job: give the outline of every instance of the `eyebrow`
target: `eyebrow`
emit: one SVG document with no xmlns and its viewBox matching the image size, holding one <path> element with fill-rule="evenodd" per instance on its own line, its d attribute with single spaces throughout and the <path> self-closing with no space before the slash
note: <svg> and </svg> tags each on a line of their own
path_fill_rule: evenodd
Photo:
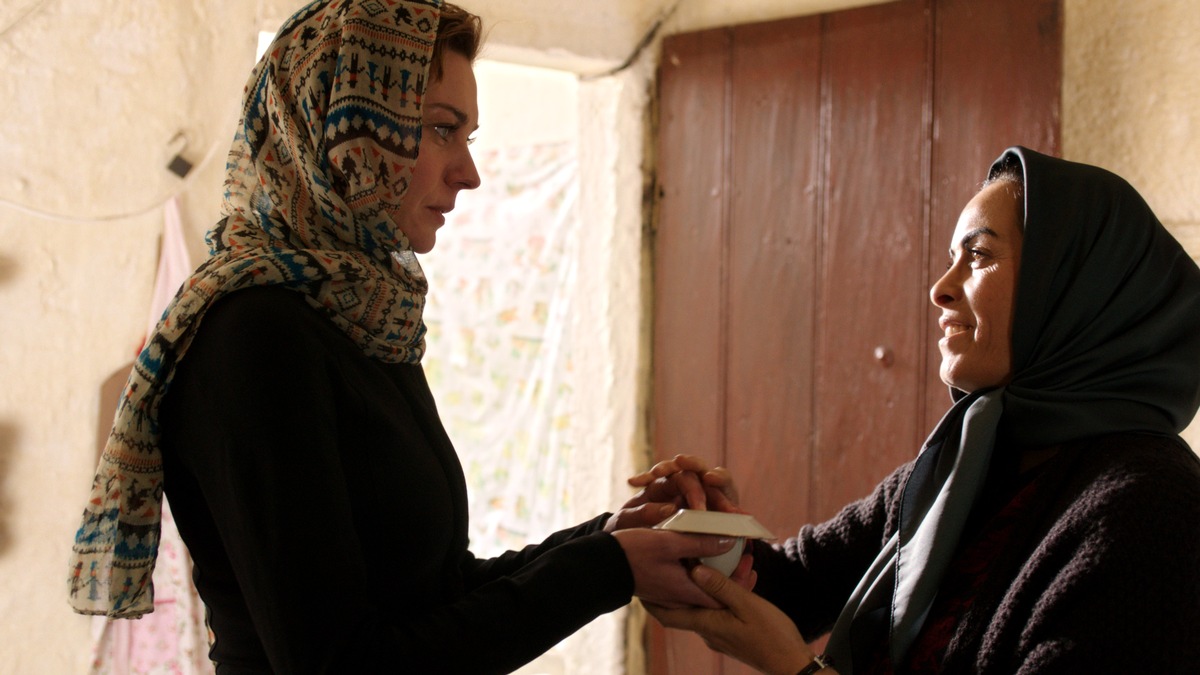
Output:
<svg viewBox="0 0 1200 675">
<path fill-rule="evenodd" d="M 959 241 L 960 248 L 965 248 L 969 246 L 972 241 L 981 236 L 985 235 L 989 235 L 993 237 L 998 237 L 997 233 L 989 227 L 980 227 L 967 232 Z M 954 250 L 950 249 L 949 254 L 952 259 L 954 255 Z"/>
</svg>

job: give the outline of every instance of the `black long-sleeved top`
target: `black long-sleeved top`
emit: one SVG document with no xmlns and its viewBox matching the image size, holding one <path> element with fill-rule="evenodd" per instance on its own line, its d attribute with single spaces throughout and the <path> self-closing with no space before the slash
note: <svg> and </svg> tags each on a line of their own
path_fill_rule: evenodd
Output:
<svg viewBox="0 0 1200 675">
<path fill-rule="evenodd" d="M 163 401 L 162 420 L 165 489 L 181 534 L 193 558 L 195 584 L 208 609 L 215 642 L 210 654 L 221 673 L 262 672 L 508 672 L 528 661 L 597 616 L 629 602 L 633 577 L 617 540 L 601 531 L 603 517 L 551 536 L 545 542 L 489 560 L 476 559 L 467 549 L 467 493 L 461 465 L 443 428 L 420 365 L 386 364 L 369 358 L 297 294 L 277 287 L 234 292 L 210 308 Z"/>
<path fill-rule="evenodd" d="M 965 597 L 939 597 L 962 611 L 945 638 L 937 672 L 1004 675 L 1042 673 L 1200 673 L 1200 641 L 1195 640 L 1200 610 L 1200 464 L 1180 439 L 1149 435 L 1114 434 L 1068 444 L 1042 466 L 1031 482 L 1004 480 L 984 497 L 993 501 L 976 519 L 960 550 L 978 558 L 977 544 L 1003 528 L 1003 541 Z M 869 497 L 850 505 L 825 524 L 802 527 L 797 536 L 776 547 L 756 546 L 757 591 L 787 612 L 810 640 L 828 631 L 864 570 L 896 529 L 901 489 L 912 466 L 909 462 L 883 481 Z M 1009 499 L 1015 492 L 1022 495 L 1019 508 Z"/>
</svg>

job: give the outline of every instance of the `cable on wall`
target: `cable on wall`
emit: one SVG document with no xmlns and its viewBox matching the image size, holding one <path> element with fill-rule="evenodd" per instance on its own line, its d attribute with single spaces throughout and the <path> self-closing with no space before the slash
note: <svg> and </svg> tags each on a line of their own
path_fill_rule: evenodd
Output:
<svg viewBox="0 0 1200 675">
<path fill-rule="evenodd" d="M 146 207 L 123 213 L 92 217 L 82 217 L 53 213 L 40 210 L 0 197 L 0 206 L 8 208 L 41 218 L 60 222 L 81 223 L 97 223 L 112 222 L 137 218 L 162 209 L 168 201 L 182 194 L 203 168 L 207 166 L 223 144 L 219 142 L 213 142 L 201 160 L 194 166 L 183 157 L 181 153 L 176 153 L 166 168 L 182 179 L 180 185 L 165 197 Z"/>
<path fill-rule="evenodd" d="M 648 30 L 626 59 L 621 64 L 610 70 L 598 73 L 580 75 L 579 80 L 584 81 L 590 81 L 615 75 L 631 67 L 653 41 L 664 24 L 674 13 L 677 9 L 681 0 L 677 0 L 667 11 L 662 14 Z"/>
<path fill-rule="evenodd" d="M 50 0 L 42 0 L 33 5 L 23 13 L 2 29 L 0 29 L 0 38 L 4 37 L 15 28 L 23 23 L 34 14 L 42 9 L 48 4 Z"/>
</svg>

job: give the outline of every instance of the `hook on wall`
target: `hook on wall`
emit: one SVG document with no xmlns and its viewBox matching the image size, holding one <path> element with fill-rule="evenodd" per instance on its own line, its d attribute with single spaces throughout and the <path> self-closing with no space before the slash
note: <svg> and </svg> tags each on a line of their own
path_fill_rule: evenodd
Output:
<svg viewBox="0 0 1200 675">
<path fill-rule="evenodd" d="M 187 139 L 183 131 L 179 131 L 171 140 L 168 144 L 168 148 L 174 150 L 173 157 L 167 165 L 167 169 L 182 179 L 186 177 L 193 167 L 192 163 L 184 157 L 184 152 L 187 147 Z"/>
</svg>

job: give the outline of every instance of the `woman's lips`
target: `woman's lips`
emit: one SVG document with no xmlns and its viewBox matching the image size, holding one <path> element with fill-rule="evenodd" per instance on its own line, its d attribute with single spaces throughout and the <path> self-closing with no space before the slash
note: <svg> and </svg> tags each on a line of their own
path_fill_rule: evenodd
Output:
<svg viewBox="0 0 1200 675">
<path fill-rule="evenodd" d="M 939 340 L 939 344 L 945 343 L 954 337 L 971 331 L 974 328 L 970 325 L 951 318 L 943 317 L 939 320 L 939 327 L 943 332 L 943 337 Z"/>
</svg>

